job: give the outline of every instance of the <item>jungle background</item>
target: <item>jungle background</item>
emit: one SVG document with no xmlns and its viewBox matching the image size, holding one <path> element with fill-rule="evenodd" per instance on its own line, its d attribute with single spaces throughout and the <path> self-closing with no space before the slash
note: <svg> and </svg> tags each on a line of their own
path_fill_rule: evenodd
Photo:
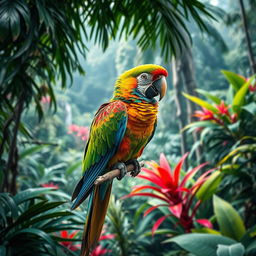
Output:
<svg viewBox="0 0 256 256">
<path fill-rule="evenodd" d="M 127 177 L 120 182 L 114 181 L 113 193 L 100 243 L 90 255 L 200 255 L 227 256 L 256 255 L 256 190 L 256 102 L 255 64 L 256 44 L 256 0 L 196 1 L 162 0 L 148 1 L 94 1 L 0 0 L 0 125 L 1 129 L 0 140 L 0 255 L 79 255 L 82 233 L 87 211 L 86 203 L 74 211 L 70 211 L 70 199 L 74 188 L 82 174 L 81 168 L 84 148 L 89 135 L 90 125 L 99 106 L 111 99 L 115 81 L 122 72 L 140 64 L 152 63 L 164 66 L 169 71 L 167 96 L 161 101 L 156 133 L 140 160 L 147 161 L 145 173 L 136 178 Z"/>
</svg>

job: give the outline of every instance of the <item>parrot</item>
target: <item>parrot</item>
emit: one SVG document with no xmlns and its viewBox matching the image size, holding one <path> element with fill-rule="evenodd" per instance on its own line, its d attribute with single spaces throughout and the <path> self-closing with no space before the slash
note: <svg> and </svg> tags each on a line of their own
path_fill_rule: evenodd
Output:
<svg viewBox="0 0 256 256">
<path fill-rule="evenodd" d="M 103 226 L 108 206 L 113 181 L 106 181 L 99 185 L 93 185 L 98 176 L 102 175 L 114 169 L 120 169 L 120 175 L 116 178 L 120 180 L 127 174 L 127 164 L 133 164 L 135 168 L 130 175 L 135 177 L 140 171 L 140 166 L 137 159 L 141 156 L 145 147 L 153 137 L 157 124 L 158 102 L 165 96 L 167 88 L 166 78 L 168 74 L 167 70 L 162 66 L 153 64 L 145 64 L 133 68 L 125 72 L 119 76 L 115 83 L 113 97 L 109 102 L 101 105 L 95 115 L 90 128 L 89 137 L 85 147 L 82 165 L 83 175 L 75 188 L 71 199 L 73 202 L 71 207 L 72 211 L 76 208 L 89 196 L 88 211 L 82 241 L 81 256 L 88 256 L 97 245 Z"/>
</svg>

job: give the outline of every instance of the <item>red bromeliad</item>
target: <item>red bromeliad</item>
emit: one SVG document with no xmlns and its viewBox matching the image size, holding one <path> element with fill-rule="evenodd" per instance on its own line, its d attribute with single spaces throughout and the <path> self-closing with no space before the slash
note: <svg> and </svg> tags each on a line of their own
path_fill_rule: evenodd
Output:
<svg viewBox="0 0 256 256">
<path fill-rule="evenodd" d="M 72 251 L 76 251 L 81 248 L 81 244 L 74 244 L 74 242 L 70 241 L 61 241 L 60 244 Z M 100 245 L 99 245 L 91 252 L 90 256 L 95 256 L 104 255 L 109 252 L 111 252 L 112 251 L 105 248 L 104 248 Z M 75 231 L 69 234 L 68 231 L 67 231 L 63 230 L 65 231 L 60 231 L 61 238 L 68 239 L 73 239 L 79 231 Z M 103 230 L 101 235 L 99 241 L 110 239 L 112 239 L 116 236 L 114 234 L 110 234 L 104 235 L 102 234 L 106 231 L 104 230 Z"/>
<path fill-rule="evenodd" d="M 195 111 L 195 112 L 194 116 L 199 118 L 200 121 L 209 120 L 214 120 L 214 116 L 213 112 L 207 109 L 203 108 L 201 109 L 203 110 L 199 110 Z"/>
<path fill-rule="evenodd" d="M 98 245 L 92 252 L 90 255 L 91 256 L 95 256 L 104 255 L 109 252 L 111 252 L 111 250 L 109 250 L 105 248 L 104 248 L 100 245 Z M 104 231 L 105 232 L 103 229 L 101 237 L 100 236 L 99 241 L 105 240 L 108 239 L 112 239 L 116 236 L 113 234 L 111 234 L 103 235 Z"/>
<path fill-rule="evenodd" d="M 75 244 L 71 241 L 61 241 L 60 244 L 64 246 L 70 250 L 72 251 L 76 251 L 76 250 L 80 249 L 81 244 Z M 62 231 L 60 231 L 61 238 L 68 239 L 73 239 L 74 237 L 78 232 L 79 231 L 75 231 L 69 234 L 68 231 L 64 230 Z"/>
<path fill-rule="evenodd" d="M 237 121 L 237 114 L 233 114 L 231 115 L 229 111 L 230 105 L 226 105 L 223 100 L 222 102 L 218 105 L 215 105 L 215 108 L 219 111 L 216 113 L 214 113 L 210 110 L 202 107 L 202 110 L 199 110 L 195 111 L 194 116 L 200 119 L 198 120 L 201 121 L 205 121 L 207 120 L 212 121 L 221 125 L 225 125 L 227 122 L 227 124 L 234 123 Z"/>
<path fill-rule="evenodd" d="M 211 222 L 206 219 L 199 219 L 195 220 L 195 215 L 201 203 L 201 201 L 194 202 L 196 193 L 203 183 L 208 179 L 209 175 L 213 170 L 210 170 L 201 175 L 194 183 L 192 182 L 192 178 L 206 163 L 202 164 L 187 172 L 183 179 L 180 179 L 180 175 L 183 164 L 188 154 L 187 152 L 181 159 L 176 166 L 173 171 L 172 171 L 168 162 L 164 154 L 160 154 L 160 165 L 154 162 L 149 162 L 148 164 L 152 169 L 143 168 L 141 174 L 137 175 L 140 178 L 151 182 L 155 185 L 142 185 L 134 187 L 133 191 L 128 195 L 125 198 L 137 196 L 143 196 L 156 198 L 164 203 L 150 207 L 144 214 L 145 216 L 159 207 L 164 206 L 168 207 L 170 214 L 163 216 L 156 221 L 152 229 L 152 235 L 156 231 L 163 221 L 169 216 L 174 216 L 178 219 L 177 224 L 181 225 L 186 232 L 191 232 L 191 229 L 194 228 L 194 221 L 195 221 L 204 226 L 211 227 Z M 143 190 L 147 190 L 150 189 L 150 192 L 140 192 Z M 194 185 L 189 186 L 188 183 L 189 183 Z"/>
</svg>

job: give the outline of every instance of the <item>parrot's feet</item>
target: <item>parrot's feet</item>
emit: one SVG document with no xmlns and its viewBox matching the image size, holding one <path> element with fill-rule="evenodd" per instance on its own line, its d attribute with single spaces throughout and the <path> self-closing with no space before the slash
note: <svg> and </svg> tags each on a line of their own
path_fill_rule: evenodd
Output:
<svg viewBox="0 0 256 256">
<path fill-rule="evenodd" d="M 134 166 L 134 170 L 132 171 L 131 172 L 131 176 L 133 177 L 137 176 L 140 172 L 141 171 L 141 167 L 138 161 L 136 160 L 138 159 L 133 159 L 126 162 L 127 166 L 128 164 L 132 164 Z"/>
<path fill-rule="evenodd" d="M 127 168 L 125 164 L 126 163 L 120 162 L 116 163 L 113 167 L 113 169 L 119 169 L 120 171 L 120 175 L 116 178 L 119 180 L 123 179 L 123 178 L 127 173 Z"/>
</svg>

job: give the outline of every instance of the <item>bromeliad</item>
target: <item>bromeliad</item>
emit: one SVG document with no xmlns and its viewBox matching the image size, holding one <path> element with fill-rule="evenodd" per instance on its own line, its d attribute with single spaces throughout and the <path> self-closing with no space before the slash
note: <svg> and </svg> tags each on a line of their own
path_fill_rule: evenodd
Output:
<svg viewBox="0 0 256 256">
<path fill-rule="evenodd" d="M 72 209 L 78 207 L 90 194 L 89 211 L 85 227 L 81 252 L 81 255 L 89 255 L 90 251 L 96 246 L 101 233 L 108 205 L 112 185 L 112 181 L 108 181 L 96 187 L 94 183 L 98 176 L 103 174 L 114 168 L 120 169 L 120 180 L 127 172 L 126 165 L 131 163 L 137 168 L 131 173 L 133 177 L 139 173 L 140 169 L 137 158 L 141 156 L 143 150 L 153 136 L 156 127 L 158 107 L 157 95 L 160 101 L 165 95 L 167 86 L 166 81 L 167 72 L 163 67 L 156 65 L 148 64 L 136 67 L 123 73 L 116 81 L 113 97 L 108 103 L 101 105 L 93 120 L 90 130 L 89 138 L 85 148 L 85 152 L 83 162 L 83 176 L 75 188 L 72 198 L 73 202 Z"/>
</svg>

